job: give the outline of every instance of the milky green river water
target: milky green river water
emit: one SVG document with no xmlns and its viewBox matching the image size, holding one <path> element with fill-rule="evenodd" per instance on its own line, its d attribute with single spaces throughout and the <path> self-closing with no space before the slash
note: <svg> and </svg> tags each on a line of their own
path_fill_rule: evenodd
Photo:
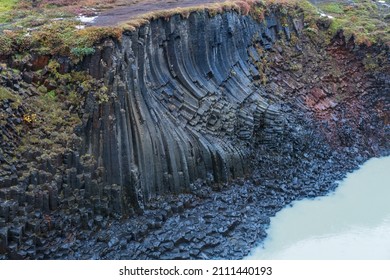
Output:
<svg viewBox="0 0 390 280">
<path fill-rule="evenodd" d="M 317 260 L 340 259 L 372 259 L 376 260 L 383 259 L 390 260 L 390 157 L 370 159 L 358 170 L 350 174 L 340 184 L 336 191 L 330 195 L 312 200 L 307 199 L 294 203 L 292 207 L 285 208 L 272 218 L 267 238 L 263 244 L 253 250 L 251 254 L 247 259 L 313 259 Z"/>
</svg>

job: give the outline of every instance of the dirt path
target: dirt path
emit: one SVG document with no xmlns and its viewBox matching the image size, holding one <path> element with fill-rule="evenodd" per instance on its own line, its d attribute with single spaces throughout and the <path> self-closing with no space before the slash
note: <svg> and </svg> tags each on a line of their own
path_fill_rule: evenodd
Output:
<svg viewBox="0 0 390 280">
<path fill-rule="evenodd" d="M 129 20 L 137 16 L 151 12 L 155 11 L 172 9 L 180 7 L 184 8 L 188 7 L 192 7 L 202 5 L 225 2 L 227 0 L 123 0 L 118 2 L 116 7 L 103 11 L 91 22 L 87 25 L 98 26 L 114 26 L 118 24 Z M 312 4 L 317 5 L 323 3 L 338 2 L 347 3 L 354 2 L 351 0 L 309 0 Z"/>
<path fill-rule="evenodd" d="M 188 7 L 216 3 L 224 2 L 227 0 L 146 0 L 142 1 L 131 1 L 124 6 L 116 7 L 112 9 L 104 11 L 100 14 L 97 17 L 90 25 L 97 26 L 113 26 L 142 14 L 155 11 L 162 10 L 172 9 L 180 7 Z"/>
</svg>

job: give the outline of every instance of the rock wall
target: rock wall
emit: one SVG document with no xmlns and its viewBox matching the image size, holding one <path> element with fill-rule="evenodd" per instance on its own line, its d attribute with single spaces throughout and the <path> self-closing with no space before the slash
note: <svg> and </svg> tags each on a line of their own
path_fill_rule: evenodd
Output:
<svg viewBox="0 0 390 280">
<path fill-rule="evenodd" d="M 268 49 L 279 36 L 290 36 L 288 26 L 282 26 L 278 18 L 273 14 L 262 23 L 257 22 L 248 16 L 241 16 L 231 11 L 211 18 L 205 13 L 192 13 L 186 20 L 177 15 L 168 20 L 158 19 L 134 32 L 124 33 L 120 43 L 106 41 L 102 49 L 84 63 L 95 77 L 105 79 L 110 97 L 109 101 L 96 107 L 96 101 L 91 98 L 86 124 L 82 129 L 85 136 L 83 152 L 91 155 L 96 161 L 95 169 L 100 169 L 103 183 L 117 186 L 123 199 L 123 212 L 130 206 L 142 207 L 143 203 L 151 198 L 168 193 L 179 193 L 188 191 L 191 183 L 200 178 L 219 183 L 244 176 L 250 171 L 250 147 L 255 141 L 261 130 L 268 129 L 264 141 L 273 139 L 283 127 L 283 119 L 278 113 L 278 107 L 263 97 L 264 89 L 258 82 L 260 73 L 254 64 L 261 63 L 261 58 L 254 46 L 258 43 Z"/>
<path fill-rule="evenodd" d="M 261 82 L 263 57 L 256 47 L 269 50 L 278 38 L 290 39 L 290 25 L 280 24 L 281 17 L 271 12 L 264 22 L 258 22 L 249 16 L 242 16 L 233 11 L 211 17 L 207 12 L 195 12 L 184 18 L 178 15 L 165 19 L 155 20 L 133 32 L 124 33 L 120 42 L 108 39 L 96 46 L 96 52 L 78 65 L 73 65 L 67 57 L 57 57 L 59 81 L 47 79 L 49 57 L 30 56 L 21 61 L 9 60 L 8 64 L 19 71 L 2 70 L 0 83 L 15 95 L 25 99 L 44 96 L 37 87 L 41 83 L 51 90 L 61 86 L 68 87 L 66 73 L 85 70 L 98 81 L 90 89 L 81 83 L 73 87 L 76 92 L 87 95 L 84 105 L 78 109 L 73 105 L 62 104 L 64 113 L 75 109 L 83 122 L 72 132 L 68 132 L 62 140 L 60 134 L 50 140 L 52 132 L 39 132 L 37 141 L 53 141 L 60 143 L 55 151 L 45 151 L 44 146 L 31 147 L 21 154 L 18 150 L 21 143 L 20 139 L 34 124 L 26 123 L 25 117 L 32 117 L 26 105 L 6 98 L 2 102 L 1 142 L 0 199 L 0 254 L 6 254 L 10 258 L 35 258 L 37 250 L 44 248 L 48 238 L 77 228 L 88 229 L 104 226 L 110 216 L 121 217 L 132 216 L 135 212 L 142 213 L 146 202 L 162 195 L 190 192 L 194 181 L 198 179 L 206 180 L 210 184 L 217 184 L 248 175 L 252 169 L 251 162 L 252 146 L 256 143 L 266 143 L 272 150 L 274 141 L 283 129 L 283 120 L 277 102 L 266 99 Z M 17 163 L 9 162 L 13 158 Z"/>
</svg>

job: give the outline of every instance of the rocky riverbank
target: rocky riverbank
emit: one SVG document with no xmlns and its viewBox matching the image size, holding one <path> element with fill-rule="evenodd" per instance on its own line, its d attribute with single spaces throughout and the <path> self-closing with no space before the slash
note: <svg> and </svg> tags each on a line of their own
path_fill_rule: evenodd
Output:
<svg viewBox="0 0 390 280">
<path fill-rule="evenodd" d="M 94 231 L 74 232 L 69 239 L 57 238 L 51 248 L 54 252 L 48 249 L 40 254 L 38 258 L 71 259 L 240 259 L 247 255 L 251 249 L 265 238 L 270 219 L 279 210 L 295 200 L 325 195 L 337 187 L 336 180 L 341 180 L 345 174 L 355 168 L 371 155 L 358 155 L 357 150 L 348 148 L 339 152 L 333 152 L 318 145 L 314 151 L 300 151 L 291 155 L 286 151 L 287 147 L 279 147 L 286 152 L 274 154 L 266 152 L 266 148 L 257 150 L 262 155 L 257 158 L 258 169 L 251 178 L 238 180 L 222 186 L 211 186 L 202 181 L 194 183 L 192 192 L 174 197 L 165 197 L 149 204 L 143 215 L 111 223 L 101 217 L 101 226 Z"/>
</svg>

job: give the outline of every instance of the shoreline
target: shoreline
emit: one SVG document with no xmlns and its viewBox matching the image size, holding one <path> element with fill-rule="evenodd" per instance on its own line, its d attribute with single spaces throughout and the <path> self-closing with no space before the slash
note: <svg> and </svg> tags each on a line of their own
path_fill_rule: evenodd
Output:
<svg viewBox="0 0 390 280">
<path fill-rule="evenodd" d="M 256 170 L 249 180 L 238 180 L 222 191 L 214 190 L 206 182 L 198 181 L 198 186 L 193 186 L 193 193 L 172 196 L 171 203 L 166 203 L 157 200 L 149 204 L 143 215 L 120 221 L 101 220 L 101 228 L 95 233 L 91 231 L 82 232 L 76 237 L 65 242 L 57 239 L 57 246 L 52 247 L 49 254 L 42 253 L 37 255 L 37 259 L 173 259 L 241 259 L 247 256 L 251 250 L 262 243 L 267 236 L 266 230 L 269 226 L 271 217 L 284 208 L 289 206 L 292 202 L 307 198 L 326 196 L 337 188 L 337 182 L 344 178 L 350 172 L 358 169 L 361 164 L 373 157 L 362 154 L 354 156 L 333 151 L 330 159 L 332 163 L 321 171 L 325 180 L 313 187 L 311 183 L 301 185 L 313 173 L 300 173 L 290 186 L 282 179 L 259 179 L 266 174 L 260 170 Z M 271 166 L 275 158 L 270 157 L 266 160 L 262 159 L 264 165 Z M 326 166 L 325 161 L 316 159 L 312 161 L 313 165 Z M 385 151 L 381 156 L 387 156 Z"/>
<path fill-rule="evenodd" d="M 390 245 L 386 236 L 390 228 L 390 210 L 386 201 L 389 194 L 388 186 L 390 177 L 387 171 L 390 164 L 390 156 L 370 158 L 350 173 L 341 181 L 333 193 L 325 196 L 293 202 L 292 207 L 282 209 L 271 220 L 270 226 L 266 233 L 272 238 L 266 238 L 258 247 L 254 248 L 246 260 L 353 260 L 387 260 L 390 254 L 386 249 Z M 381 245 L 383 246 L 374 246 L 371 244 Z"/>
</svg>

